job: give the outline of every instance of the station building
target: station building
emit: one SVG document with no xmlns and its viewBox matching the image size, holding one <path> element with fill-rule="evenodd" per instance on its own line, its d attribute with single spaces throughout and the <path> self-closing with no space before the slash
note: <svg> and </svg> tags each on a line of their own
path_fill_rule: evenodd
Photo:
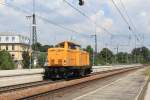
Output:
<svg viewBox="0 0 150 100">
<path fill-rule="evenodd" d="M 18 69 L 22 68 L 22 62 L 23 60 L 22 55 L 23 51 L 27 51 L 29 49 L 29 45 L 30 39 L 28 37 L 24 36 L 14 33 L 7 33 L 1 32 L 0 35 L 0 51 L 3 50 L 4 50 L 8 51 L 11 55 Z"/>
</svg>

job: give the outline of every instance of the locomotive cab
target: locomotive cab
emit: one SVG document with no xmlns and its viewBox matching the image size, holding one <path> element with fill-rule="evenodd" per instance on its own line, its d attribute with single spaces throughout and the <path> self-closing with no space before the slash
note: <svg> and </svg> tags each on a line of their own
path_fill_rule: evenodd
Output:
<svg viewBox="0 0 150 100">
<path fill-rule="evenodd" d="M 72 42 L 65 41 L 65 42 L 60 43 L 55 46 L 59 48 L 72 49 L 78 50 L 82 47 L 81 46 Z"/>
</svg>

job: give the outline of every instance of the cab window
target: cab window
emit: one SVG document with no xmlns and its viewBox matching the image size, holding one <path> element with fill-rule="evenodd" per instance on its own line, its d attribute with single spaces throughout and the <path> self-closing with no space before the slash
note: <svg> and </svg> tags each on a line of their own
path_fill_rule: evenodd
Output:
<svg viewBox="0 0 150 100">
<path fill-rule="evenodd" d="M 80 46 L 79 46 L 72 44 L 73 45 L 69 45 L 69 49 L 80 49 Z"/>
<path fill-rule="evenodd" d="M 58 45 L 54 46 L 57 48 L 64 48 L 64 44 L 60 44 Z"/>
</svg>

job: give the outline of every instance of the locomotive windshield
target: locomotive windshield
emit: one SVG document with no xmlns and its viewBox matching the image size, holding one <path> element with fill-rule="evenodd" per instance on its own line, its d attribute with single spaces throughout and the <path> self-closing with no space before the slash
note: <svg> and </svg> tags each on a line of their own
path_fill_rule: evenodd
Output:
<svg viewBox="0 0 150 100">
<path fill-rule="evenodd" d="M 80 46 L 75 44 L 70 44 L 70 42 L 68 48 L 71 49 L 80 49 Z"/>
<path fill-rule="evenodd" d="M 64 44 L 59 44 L 54 47 L 58 48 L 64 48 Z"/>
</svg>

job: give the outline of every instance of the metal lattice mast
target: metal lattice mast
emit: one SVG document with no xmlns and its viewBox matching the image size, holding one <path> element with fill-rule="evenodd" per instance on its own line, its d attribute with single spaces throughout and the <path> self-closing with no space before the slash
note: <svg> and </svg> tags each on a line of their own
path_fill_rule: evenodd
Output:
<svg viewBox="0 0 150 100">
<path fill-rule="evenodd" d="M 33 61 L 34 68 L 37 64 L 37 59 L 38 57 L 37 50 L 38 52 L 37 48 L 36 43 L 37 45 L 37 34 L 36 25 L 36 21 L 35 8 L 35 0 L 33 0 L 33 9 L 32 22 L 32 51 L 33 49 L 32 53 Z"/>
<path fill-rule="evenodd" d="M 32 28 L 32 43 L 34 46 L 33 45 L 33 50 L 37 51 L 37 49 L 35 45 L 36 45 L 37 41 L 37 36 L 36 25 L 36 21 L 35 14 L 33 12 L 32 19 L 33 17 Z"/>
</svg>

